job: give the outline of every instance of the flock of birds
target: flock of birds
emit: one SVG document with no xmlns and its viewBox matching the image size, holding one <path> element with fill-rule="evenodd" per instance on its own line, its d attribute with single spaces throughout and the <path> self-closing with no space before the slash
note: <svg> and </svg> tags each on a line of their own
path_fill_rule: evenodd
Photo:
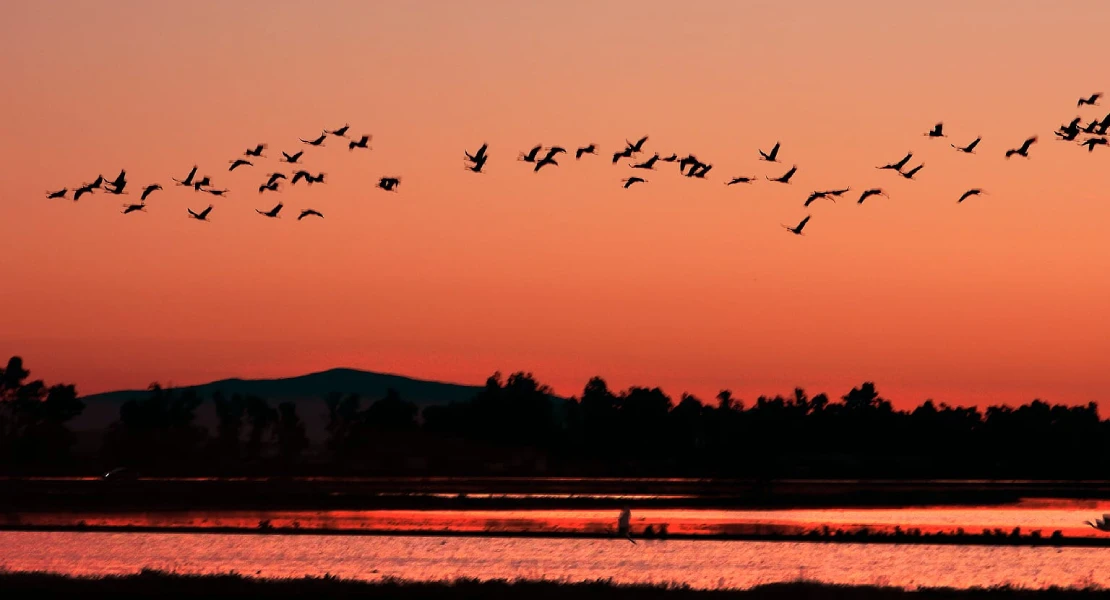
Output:
<svg viewBox="0 0 1110 600">
<path fill-rule="evenodd" d="M 664 157 L 657 152 L 644 158 L 644 146 L 649 138 L 645 135 L 634 142 L 626 140 L 623 149 L 612 154 L 612 164 L 617 165 L 627 158 L 630 168 L 645 172 L 655 170 L 659 162 L 677 164 L 680 174 L 688 178 L 706 179 L 713 166 L 691 154 L 681 157 L 674 153 Z M 1080 116 L 1058 127 L 1054 133 L 1061 141 L 1074 142 L 1082 135 L 1087 135 L 1078 144 L 1092 153 L 1096 146 L 1107 146 L 1110 127 L 1110 113 L 1103 118 L 1091 120 L 1085 126 Z M 282 180 L 293 186 L 303 181 L 309 186 L 325 182 L 326 173 L 314 173 L 298 168 L 305 149 L 293 153 L 281 152 L 279 163 L 298 169 L 288 175 L 280 171 L 271 172 L 258 188 L 258 193 L 279 192 Z M 538 172 L 546 167 L 559 167 L 559 155 L 570 154 L 566 148 L 541 144 L 519 154 L 518 160 L 532 165 L 533 172 Z M 72 190 L 73 202 L 98 190 L 115 195 L 124 195 L 128 184 L 125 169 L 114 180 L 108 181 L 101 175 L 91 182 L 80 185 Z M 355 141 L 348 136 L 350 124 L 331 130 L 324 129 L 319 136 L 309 139 L 299 138 L 300 142 L 311 147 L 321 147 L 330 137 L 346 139 L 349 151 L 368 149 L 372 136 L 365 134 Z M 216 189 L 209 175 L 199 176 L 195 164 L 183 179 L 173 179 L 177 186 L 190 187 L 196 192 L 221 197 L 229 193 L 229 189 Z M 880 170 L 889 170 L 911 181 L 925 167 L 924 162 L 909 168 L 913 155 L 911 150 L 898 161 L 875 167 Z M 268 144 L 260 143 L 245 151 L 241 157 L 230 160 L 229 173 L 245 167 L 256 167 L 252 159 L 266 158 L 263 154 Z M 465 167 L 471 172 L 482 173 L 489 158 L 488 144 L 483 144 L 476 152 L 464 151 Z M 164 188 L 156 182 L 143 187 L 138 202 L 123 204 L 123 214 L 145 211 L 148 196 Z M 804 208 L 821 199 L 834 201 L 851 191 L 851 187 L 812 191 L 803 202 Z M 1038 137 L 1034 135 L 1025 139 L 1019 146 L 1005 151 L 1006 160 L 1016 156 L 1027 158 Z M 776 142 L 769 151 L 757 150 L 761 161 L 778 164 L 782 144 Z M 789 185 L 799 167 L 795 164 L 780 175 L 762 177 L 771 182 Z M 377 186 L 384 191 L 397 192 L 401 181 L 399 177 L 380 177 Z M 881 187 L 872 187 L 861 191 L 856 202 L 862 205 L 869 197 L 889 197 Z M 982 139 L 980 135 L 965 145 L 949 144 L 958 152 L 974 155 Z M 188 218 L 207 222 L 214 205 L 210 204 L 202 210 L 187 209 Z M 591 143 L 574 150 L 575 160 L 598 153 L 598 145 Z M 255 209 L 263 217 L 278 218 L 285 205 L 279 202 L 268 210 Z M 807 215 L 795 226 L 782 225 L 792 234 L 801 235 L 812 217 Z M 1097 106 L 1102 94 L 1097 93 L 1079 99 L 1076 107 Z M 942 121 L 923 134 L 932 139 L 947 137 Z M 760 179 L 753 176 L 733 176 L 724 185 L 751 184 Z M 621 180 L 624 189 L 649 182 L 644 177 L 633 175 Z M 971 188 L 957 198 L 957 203 L 988 193 L 980 188 Z M 313 208 L 302 208 L 296 220 L 312 217 L 323 218 L 324 214 Z M 46 192 L 49 199 L 68 198 L 70 188 Z"/>
</svg>

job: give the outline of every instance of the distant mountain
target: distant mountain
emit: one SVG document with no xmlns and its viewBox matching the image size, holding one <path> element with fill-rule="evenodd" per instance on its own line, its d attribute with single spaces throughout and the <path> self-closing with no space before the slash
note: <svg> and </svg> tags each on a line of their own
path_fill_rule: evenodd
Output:
<svg viewBox="0 0 1110 600">
<path fill-rule="evenodd" d="M 310 438 L 320 439 L 327 419 L 327 411 L 324 399 L 329 393 L 358 394 L 367 403 L 382 398 L 389 388 L 396 390 L 402 398 L 419 406 L 440 405 L 471 399 L 482 387 L 421 380 L 395 375 L 340 368 L 296 377 L 273 379 L 227 379 L 199 385 L 179 387 L 175 390 L 195 390 L 205 401 L 198 410 L 198 422 L 212 429 L 216 422 L 215 412 L 210 400 L 213 393 L 252 395 L 267 399 L 273 403 L 291 401 L 296 403 L 300 417 L 304 420 Z M 130 390 L 103 393 L 81 397 L 87 406 L 82 415 L 69 424 L 76 431 L 100 430 L 118 419 L 120 407 L 129 400 L 145 398 L 148 392 L 144 390 Z"/>
</svg>

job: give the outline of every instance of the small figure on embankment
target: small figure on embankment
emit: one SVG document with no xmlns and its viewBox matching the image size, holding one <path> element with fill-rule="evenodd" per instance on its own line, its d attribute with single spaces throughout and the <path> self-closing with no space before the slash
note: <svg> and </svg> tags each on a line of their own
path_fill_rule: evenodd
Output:
<svg viewBox="0 0 1110 600">
<path fill-rule="evenodd" d="M 1097 530 L 1110 532 L 1110 514 L 1104 514 L 1102 519 L 1096 518 L 1094 522 L 1089 521 L 1085 521 L 1085 524 L 1089 525 Z"/>
<path fill-rule="evenodd" d="M 618 534 L 625 537 L 635 544 L 636 542 L 632 539 L 630 534 L 631 512 L 629 507 L 625 506 L 622 510 L 618 518 Z"/>
</svg>

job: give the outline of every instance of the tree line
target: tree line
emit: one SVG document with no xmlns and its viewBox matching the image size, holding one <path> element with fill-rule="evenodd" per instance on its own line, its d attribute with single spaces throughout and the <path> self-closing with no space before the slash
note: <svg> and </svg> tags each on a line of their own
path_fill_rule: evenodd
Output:
<svg viewBox="0 0 1110 600">
<path fill-rule="evenodd" d="M 152 385 L 144 398 L 123 403 L 118 420 L 104 431 L 95 457 L 74 455 L 75 435 L 65 425 L 85 409 L 73 386 L 30 381 L 21 359 L 14 357 L 0 373 L 0 465 L 13 472 L 47 472 L 123 466 L 150 473 L 383 474 L 478 474 L 724 477 L 883 477 L 1106 478 L 1110 464 L 1110 420 L 1101 420 L 1096 402 L 1081 406 L 1054 405 L 1038 400 L 1020 406 L 958 407 L 929 400 L 912 409 L 898 410 L 868 381 L 835 399 L 795 389 L 791 396 L 760 397 L 747 404 L 724 389 L 710 402 L 685 393 L 676 400 L 658 388 L 634 387 L 614 392 L 601 377 L 589 380 L 580 395 L 563 400 L 528 373 L 494 374 L 470 400 L 420 409 L 393 390 L 374 400 L 337 392 L 326 397 L 326 439 L 311 444 L 295 403 L 241 395 L 201 397 L 191 390 L 171 390 Z M 213 403 L 217 421 L 213 429 L 198 425 L 196 411 L 203 402 Z"/>
</svg>

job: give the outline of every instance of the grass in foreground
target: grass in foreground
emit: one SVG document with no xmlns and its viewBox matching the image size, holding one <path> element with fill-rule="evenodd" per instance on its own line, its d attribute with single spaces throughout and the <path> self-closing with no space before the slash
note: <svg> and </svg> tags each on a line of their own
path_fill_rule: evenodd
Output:
<svg viewBox="0 0 1110 600">
<path fill-rule="evenodd" d="M 964 590 L 933 588 L 910 591 L 895 587 L 833 585 L 801 581 L 765 585 L 746 590 L 694 590 L 687 587 L 658 585 L 618 585 L 605 580 L 577 583 L 565 583 L 538 581 L 491 581 L 459 580 L 452 582 L 409 582 L 405 581 L 361 582 L 328 576 L 293 579 L 259 579 L 233 575 L 180 575 L 146 570 L 136 575 L 87 578 L 40 573 L 0 573 L 0 598 L 79 598 L 83 600 L 149 598 L 161 600 L 188 599 L 303 599 L 356 598 L 378 600 L 504 600 L 522 598 L 530 600 L 795 600 L 931 600 L 1072 599 L 1110 598 L 1110 590 L 1069 588 L 1031 590 L 1006 587 Z"/>
</svg>

